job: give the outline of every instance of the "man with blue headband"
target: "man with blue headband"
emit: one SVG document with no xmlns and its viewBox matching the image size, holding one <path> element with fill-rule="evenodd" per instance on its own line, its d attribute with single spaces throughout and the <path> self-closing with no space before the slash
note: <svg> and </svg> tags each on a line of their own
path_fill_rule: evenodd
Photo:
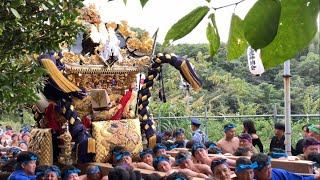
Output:
<svg viewBox="0 0 320 180">
<path fill-rule="evenodd" d="M 235 137 L 236 126 L 233 124 L 226 124 L 225 126 L 224 124 L 224 129 L 225 137 L 219 140 L 217 144 L 218 147 L 222 150 L 223 154 L 228 153 L 233 154 L 239 146 L 239 141 L 238 137 Z"/>
<path fill-rule="evenodd" d="M 21 152 L 17 157 L 17 163 L 15 166 L 15 171 L 9 176 L 8 180 L 35 180 L 36 178 L 35 173 L 37 156 L 34 153 L 30 152 Z"/>
<path fill-rule="evenodd" d="M 204 132 L 200 130 L 200 125 L 203 124 L 199 120 L 195 118 L 191 118 L 191 128 L 193 132 L 192 140 L 198 143 L 202 143 L 203 144 L 208 141 L 208 138 Z"/>
<path fill-rule="evenodd" d="M 253 169 L 257 167 L 258 166 L 257 163 L 252 164 L 252 163 L 249 158 L 243 157 L 241 157 L 236 160 L 236 167 L 235 172 L 237 176 L 237 179 L 249 180 L 253 180 L 254 178 L 254 173 Z"/>
<path fill-rule="evenodd" d="M 320 178 L 320 174 L 309 176 L 304 176 L 293 173 L 282 169 L 272 168 L 271 165 L 271 158 L 264 154 L 262 153 L 258 153 L 260 154 L 254 154 L 250 159 L 252 163 L 257 163 L 257 165 L 254 169 L 255 176 L 256 178 L 254 179 L 263 180 L 315 180 L 313 179 L 319 180 Z"/>
<path fill-rule="evenodd" d="M 108 178 L 107 176 L 103 176 L 99 168 L 99 166 L 94 165 L 90 165 L 86 168 L 85 175 L 81 176 L 81 179 L 84 180 L 107 180 Z"/>
<path fill-rule="evenodd" d="M 187 176 L 203 178 L 208 178 L 208 176 L 204 175 L 205 174 L 195 172 L 189 169 L 173 169 L 169 161 L 169 157 L 164 155 L 165 156 L 160 155 L 154 159 L 153 165 L 155 169 L 156 170 L 161 172 L 165 172 L 170 174 L 176 172 L 180 172 L 186 174 Z"/>
</svg>

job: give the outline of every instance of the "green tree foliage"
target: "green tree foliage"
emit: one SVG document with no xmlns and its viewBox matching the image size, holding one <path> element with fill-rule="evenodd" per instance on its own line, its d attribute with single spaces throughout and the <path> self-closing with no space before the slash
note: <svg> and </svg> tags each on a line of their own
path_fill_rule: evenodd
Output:
<svg viewBox="0 0 320 180">
<path fill-rule="evenodd" d="M 228 55 L 229 59 L 238 59 L 243 51 L 243 48 L 240 49 L 236 44 L 244 44 L 247 42 L 255 49 L 262 49 L 262 60 L 265 68 L 270 68 L 282 63 L 295 56 L 308 45 L 315 36 L 318 28 L 317 21 L 319 10 L 319 1 L 317 0 L 306 1 L 296 0 L 258 0 L 255 4 L 249 11 L 243 22 L 243 24 L 239 18 L 236 23 L 234 18 L 232 18 L 230 33 L 232 33 L 230 37 L 228 49 L 229 54 Z M 211 7 L 209 0 L 209 5 L 205 6 L 197 7 L 192 11 L 183 17 L 168 30 L 163 47 L 167 47 L 171 41 L 174 41 L 182 38 L 189 33 L 207 16 L 212 20 L 215 14 L 209 14 L 209 9 L 217 10 L 229 6 L 215 7 Z M 219 47 L 220 42 L 217 42 L 219 36 L 215 26 L 214 20 L 208 26 L 206 31 L 210 49 L 209 54 L 212 56 L 217 53 L 216 48 Z M 235 32 L 237 37 L 245 37 L 245 39 L 240 38 L 236 41 L 232 40 L 235 35 Z M 236 2 L 229 5 L 235 5 L 240 2 Z M 237 23 L 237 25 L 232 24 Z"/>
<path fill-rule="evenodd" d="M 32 103 L 37 99 L 36 92 L 42 85 L 44 81 L 42 77 L 45 71 L 39 68 L 34 58 L 28 55 L 37 53 L 38 54 L 50 49 L 58 50 L 61 43 L 66 43 L 70 45 L 81 29 L 81 25 L 77 23 L 76 18 L 79 14 L 77 9 L 82 7 L 81 1 L 75 0 L 64 1 L 54 0 L 39 0 L 35 1 L 27 0 L 12 0 L 10 1 L 0 1 L 0 69 L 1 73 L 0 78 L 0 108 L 2 113 L 8 112 L 12 110 L 16 110 L 18 106 L 27 103 Z"/>
</svg>

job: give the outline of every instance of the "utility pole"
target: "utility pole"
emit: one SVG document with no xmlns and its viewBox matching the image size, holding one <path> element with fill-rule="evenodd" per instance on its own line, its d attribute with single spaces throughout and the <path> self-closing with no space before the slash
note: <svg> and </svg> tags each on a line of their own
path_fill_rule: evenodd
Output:
<svg viewBox="0 0 320 180">
<path fill-rule="evenodd" d="M 290 89 L 290 80 L 291 76 L 290 71 L 290 60 L 284 62 L 284 72 L 283 76 L 284 82 L 284 93 L 285 111 L 285 139 L 286 141 L 285 150 L 288 155 L 291 155 L 291 108 Z"/>
</svg>

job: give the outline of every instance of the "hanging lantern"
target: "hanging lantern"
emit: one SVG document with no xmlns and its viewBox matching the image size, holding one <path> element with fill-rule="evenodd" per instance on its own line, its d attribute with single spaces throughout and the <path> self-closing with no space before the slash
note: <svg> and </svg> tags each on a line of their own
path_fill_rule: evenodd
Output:
<svg viewBox="0 0 320 180">
<path fill-rule="evenodd" d="M 259 49 L 256 51 L 252 48 L 249 46 L 247 50 L 247 54 L 248 62 L 249 69 L 251 73 L 257 76 L 259 76 L 263 73 L 265 72 L 264 67 L 262 62 L 260 53 L 260 49 Z"/>
</svg>

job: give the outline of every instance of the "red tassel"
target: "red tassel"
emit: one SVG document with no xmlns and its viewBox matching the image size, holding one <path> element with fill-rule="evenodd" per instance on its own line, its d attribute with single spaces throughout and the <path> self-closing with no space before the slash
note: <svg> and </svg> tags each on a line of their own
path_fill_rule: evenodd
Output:
<svg viewBox="0 0 320 180">
<path fill-rule="evenodd" d="M 121 99 L 119 103 L 119 104 L 123 105 L 122 106 L 111 119 L 112 120 L 120 120 L 122 116 L 124 109 L 126 105 L 130 99 L 132 94 L 132 89 L 130 85 L 129 90 Z"/>
</svg>

